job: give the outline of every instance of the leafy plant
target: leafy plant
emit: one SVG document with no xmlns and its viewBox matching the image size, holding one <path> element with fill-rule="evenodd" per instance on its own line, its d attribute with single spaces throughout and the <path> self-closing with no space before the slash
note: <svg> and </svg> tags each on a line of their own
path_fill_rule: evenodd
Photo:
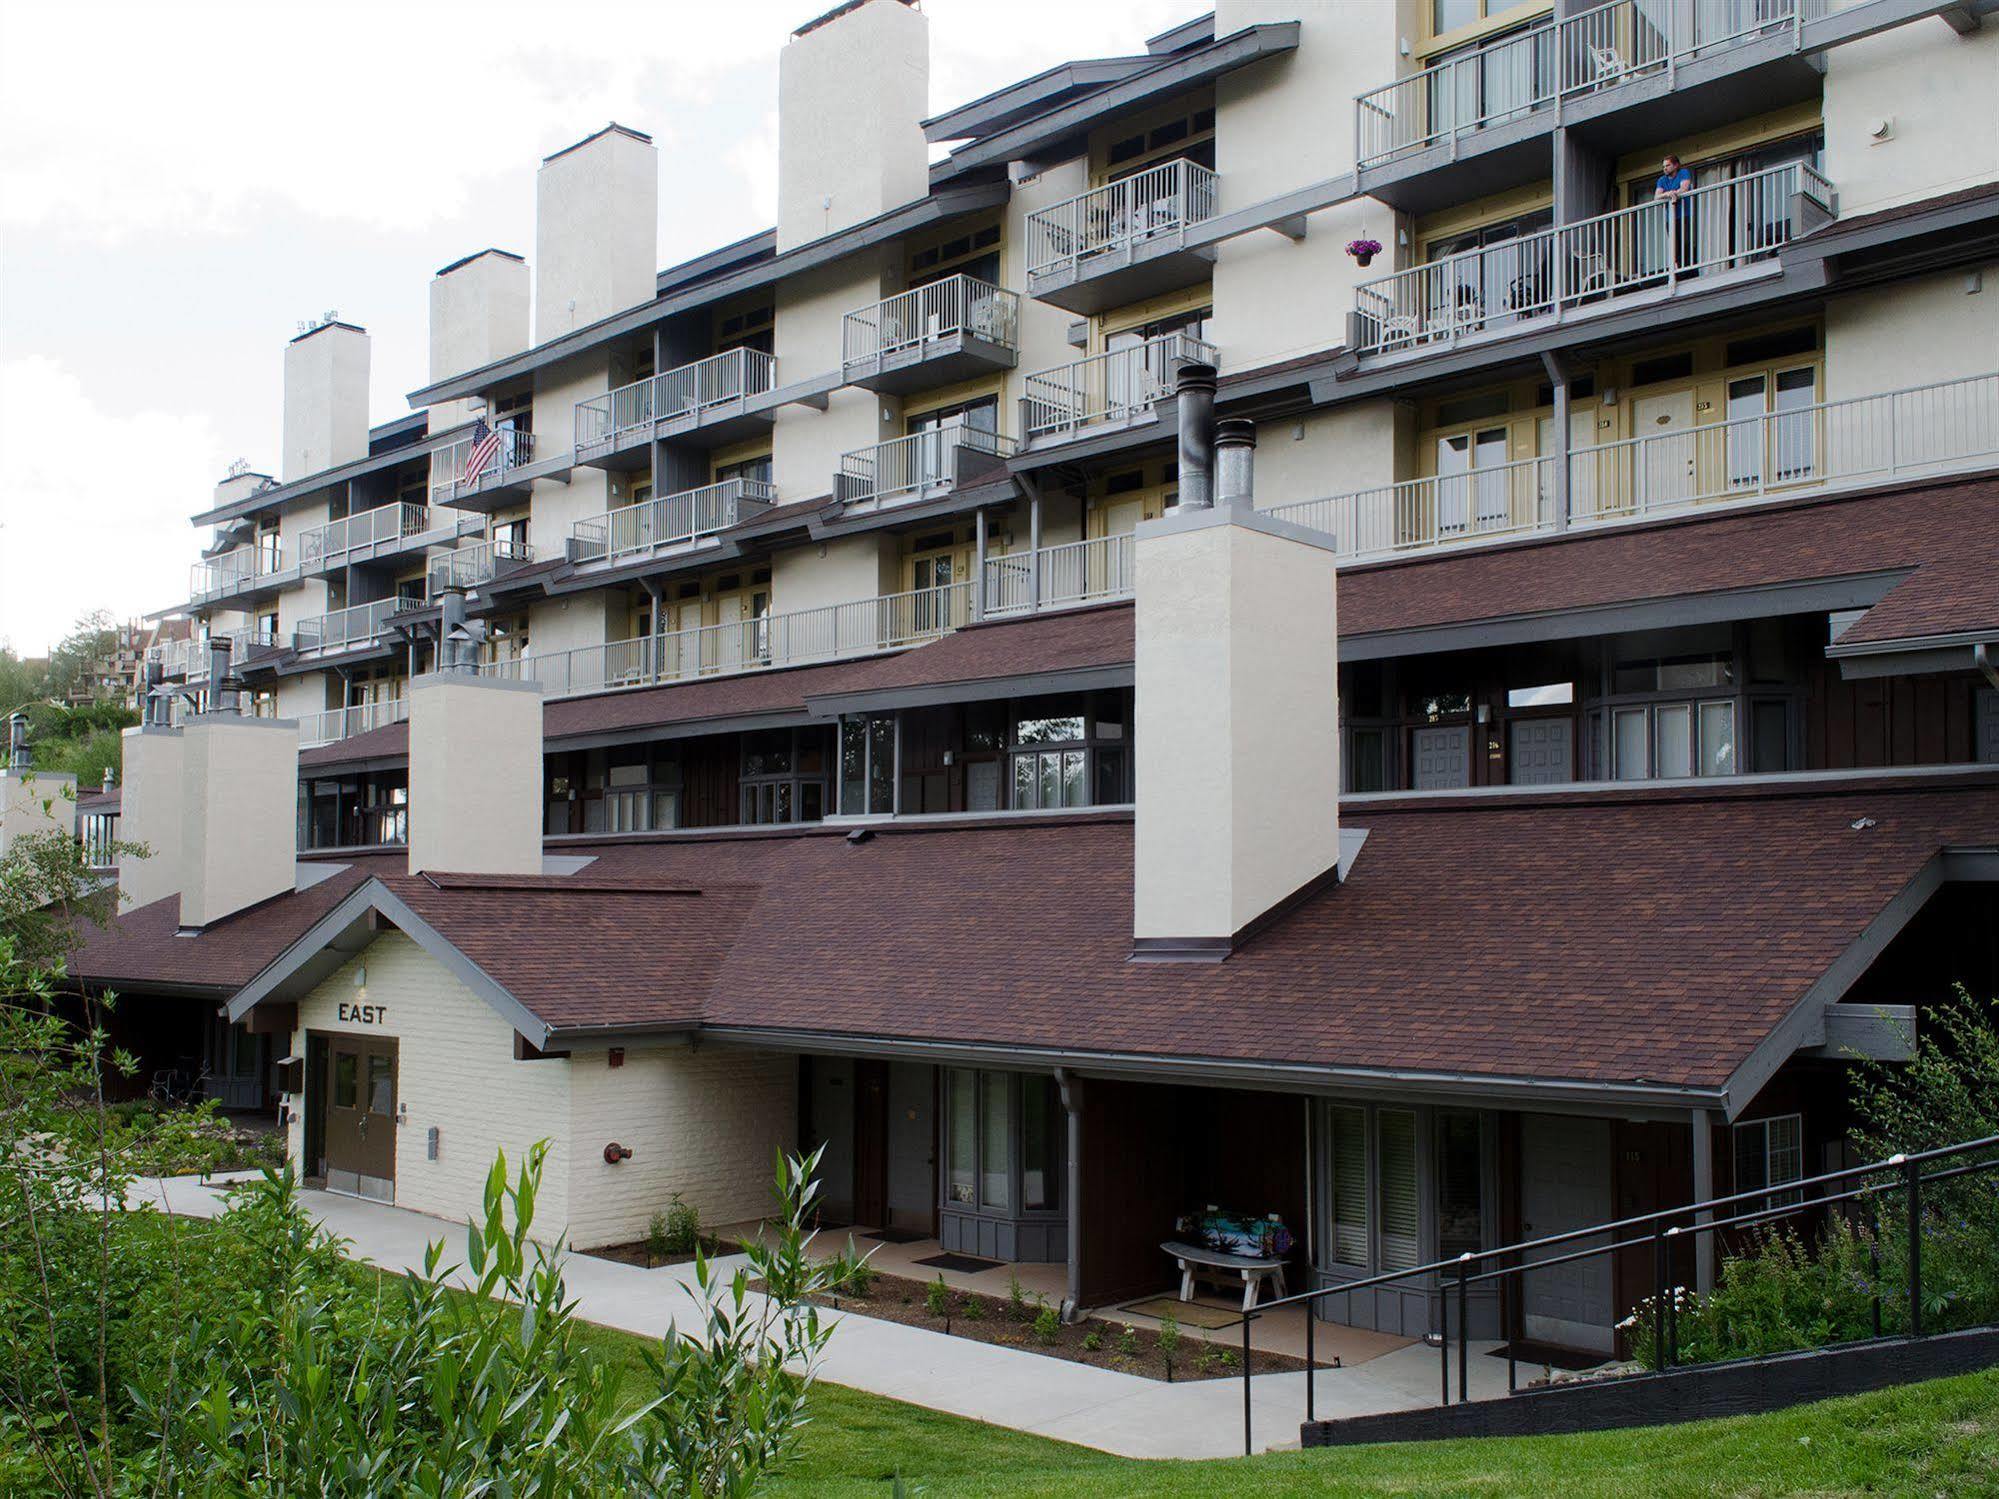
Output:
<svg viewBox="0 0 1999 1499">
<path fill-rule="evenodd" d="M 1104 1345 L 1103 1337 L 1100 1331 L 1093 1329 L 1085 1333 L 1081 1341 L 1081 1346 L 1085 1351 L 1093 1353 L 1100 1351 Z"/>
<path fill-rule="evenodd" d="M 1136 1358 L 1140 1350 L 1136 1326 L 1129 1324 L 1123 1324 L 1117 1340 L 1117 1349 L 1120 1354 L 1128 1358 Z"/>
<path fill-rule="evenodd" d="M 666 1216 L 663 1212 L 655 1212 L 650 1219 L 644 1241 L 644 1247 L 648 1268 L 654 1267 L 673 1254 Z"/>
<path fill-rule="evenodd" d="M 975 1295 L 969 1295 L 963 1299 L 959 1312 L 961 1319 L 969 1321 L 982 1321 L 986 1314 L 984 1301 L 982 1297 Z"/>
<path fill-rule="evenodd" d="M 1027 1322 L 1032 1315 L 1023 1286 L 1015 1272 L 1010 1271 L 1007 1304 L 1009 1314 L 1017 1321 Z"/>
<path fill-rule="evenodd" d="M 1181 1328 L 1174 1313 L 1169 1309 L 1161 1315 L 1155 1337 L 1155 1345 L 1164 1360 L 1167 1381 L 1172 1383 L 1174 1375 L 1174 1361 L 1181 1343 Z"/>
<path fill-rule="evenodd" d="M 1234 1373 L 1240 1370 L 1242 1363 L 1241 1355 L 1232 1347 L 1221 1347 L 1218 1352 L 1218 1361 L 1222 1369 L 1227 1373 Z"/>
<path fill-rule="evenodd" d="M 1044 1345 L 1053 1345 L 1058 1339 L 1060 1328 L 1060 1318 L 1055 1308 L 1044 1301 L 1033 1319 L 1033 1331 L 1037 1340 Z"/>
<path fill-rule="evenodd" d="M 934 1280 L 927 1285 L 925 1291 L 926 1307 L 930 1315 L 946 1322 L 947 1333 L 952 1307 L 952 1295 L 940 1272 Z"/>
<path fill-rule="evenodd" d="M 1197 1377 L 1206 1378 L 1217 1362 L 1220 1350 L 1215 1345 L 1204 1340 L 1195 1355 L 1194 1364 Z"/>
<path fill-rule="evenodd" d="M 686 1203 L 681 1193 L 676 1191 L 672 1194 L 662 1222 L 665 1257 L 693 1254 L 702 1243 L 698 1210 Z"/>
</svg>

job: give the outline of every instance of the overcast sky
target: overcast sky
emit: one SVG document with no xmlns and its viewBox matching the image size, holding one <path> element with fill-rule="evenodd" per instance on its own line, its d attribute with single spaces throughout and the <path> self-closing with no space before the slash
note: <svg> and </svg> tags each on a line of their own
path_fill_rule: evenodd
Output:
<svg viewBox="0 0 1999 1499">
<path fill-rule="evenodd" d="M 791 29 L 831 7 L 832 0 L 545 0 L 541 3 L 332 2 L 0 0 L 0 641 L 38 655 L 90 608 L 130 617 L 181 602 L 202 536 L 188 523 L 233 459 L 274 471 L 279 443 L 281 350 L 300 322 L 333 310 L 371 331 L 374 421 L 407 413 L 404 395 L 427 379 L 427 281 L 440 265 L 489 244 L 532 256 L 534 172 L 540 158 L 613 119 L 651 133 L 661 149 L 662 265 L 770 226 L 776 213 L 776 57 Z M 923 0 L 932 33 L 933 113 L 1064 59 L 1141 51 L 1143 38 L 1212 7 L 1203 0 Z"/>
</svg>

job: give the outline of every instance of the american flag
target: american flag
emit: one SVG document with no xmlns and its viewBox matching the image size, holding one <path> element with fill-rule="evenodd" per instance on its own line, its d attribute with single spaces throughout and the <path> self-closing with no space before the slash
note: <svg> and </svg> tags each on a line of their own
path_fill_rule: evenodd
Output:
<svg viewBox="0 0 1999 1499">
<path fill-rule="evenodd" d="M 476 420 L 471 437 L 471 446 L 462 464 L 459 476 L 460 482 L 469 482 L 477 479 L 498 454 L 504 433 L 492 427 L 481 417 Z"/>
</svg>

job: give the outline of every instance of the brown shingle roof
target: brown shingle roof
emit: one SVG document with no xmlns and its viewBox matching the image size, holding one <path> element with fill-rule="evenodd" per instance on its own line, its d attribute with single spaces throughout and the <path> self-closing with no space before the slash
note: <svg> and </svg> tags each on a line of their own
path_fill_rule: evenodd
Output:
<svg viewBox="0 0 1999 1499">
<path fill-rule="evenodd" d="M 1896 586 L 1841 635 L 1839 644 L 1881 643 L 1980 632 L 1999 636 L 1999 540 L 1989 528 L 1963 535 L 1959 552 L 1927 562 Z"/>
<path fill-rule="evenodd" d="M 1960 553 L 1967 536 L 1999 527 L 1999 480 L 1990 479 L 1758 510 L 1614 529 L 1342 571 L 1338 587 L 1341 636 L 1469 623 L 1523 613 L 1591 608 L 1914 567 Z"/>
<path fill-rule="evenodd" d="M 834 830 L 563 844 L 595 858 L 579 879 L 406 878 L 398 858 L 378 861 L 388 887 L 546 1021 L 559 1026 L 710 1027 L 1350 1069 L 1717 1088 L 1940 848 L 1999 839 L 1999 770 L 1951 776 L 1391 801 L 1349 806 L 1346 821 L 1369 835 L 1346 883 L 1313 895 L 1218 966 L 1130 963 L 1132 827 L 1128 816 L 890 824 L 858 844 Z M 360 879 L 357 871 L 184 940 L 157 907 L 126 916 L 79 970 L 97 978 L 241 985 Z"/>
<path fill-rule="evenodd" d="M 1129 664 L 1134 660 L 1134 608 L 1127 602 L 970 626 L 905 653 L 856 665 L 847 680 L 837 687 L 817 688 L 811 695 L 887 691 L 916 687 L 948 686 Z"/>
</svg>

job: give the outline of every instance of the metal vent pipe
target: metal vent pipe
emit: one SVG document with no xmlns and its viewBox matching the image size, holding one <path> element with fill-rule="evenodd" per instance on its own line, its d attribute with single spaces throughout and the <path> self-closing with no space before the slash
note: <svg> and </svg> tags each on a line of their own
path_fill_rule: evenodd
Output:
<svg viewBox="0 0 1999 1499">
<path fill-rule="evenodd" d="M 12 771 L 25 771 L 31 768 L 28 734 L 28 721 L 25 711 L 15 711 L 8 719 L 8 745 L 7 768 Z"/>
<path fill-rule="evenodd" d="M 1254 452 L 1256 444 L 1256 424 L 1248 419 L 1232 418 L 1218 421 L 1215 430 L 1215 503 L 1222 508 L 1254 508 Z"/>
<path fill-rule="evenodd" d="M 1213 365 L 1194 362 L 1181 366 L 1177 379 L 1178 449 L 1178 504 L 1181 509 L 1212 509 L 1215 423 L 1214 402 L 1218 373 Z"/>
</svg>

